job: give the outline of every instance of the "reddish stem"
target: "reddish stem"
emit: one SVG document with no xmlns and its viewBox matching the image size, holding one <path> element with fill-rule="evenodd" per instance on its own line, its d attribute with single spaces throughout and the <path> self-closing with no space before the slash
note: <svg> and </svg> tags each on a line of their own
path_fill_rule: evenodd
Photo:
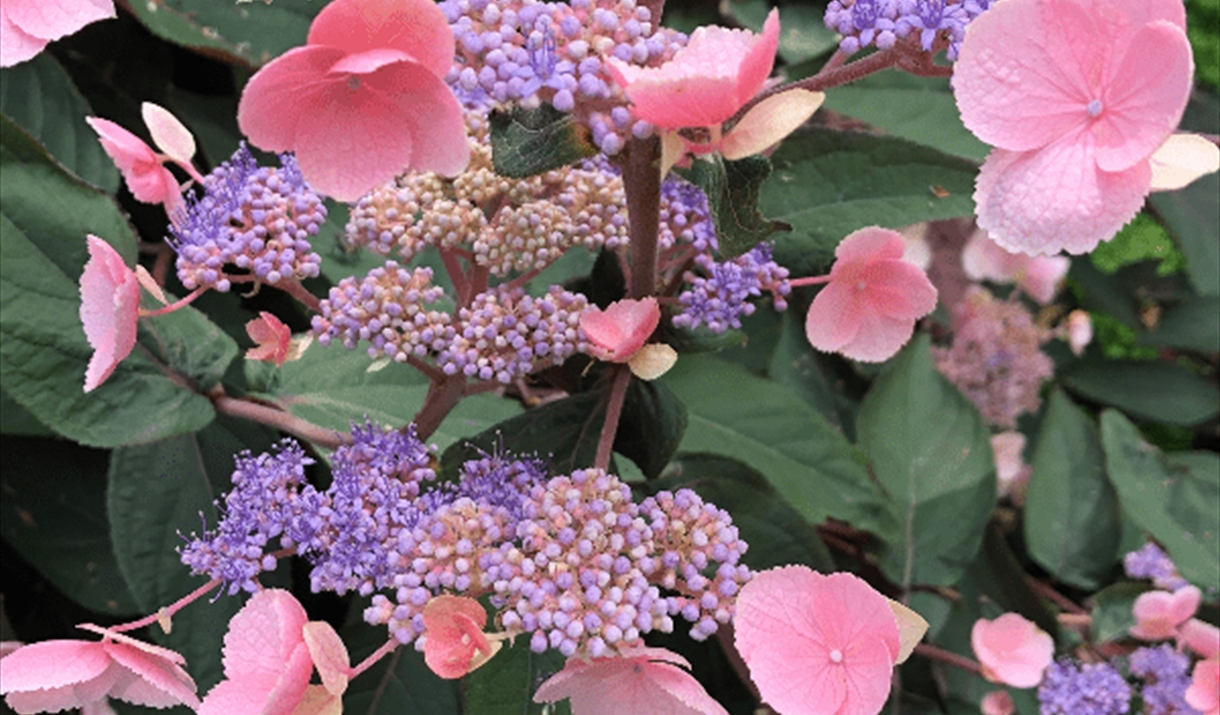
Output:
<svg viewBox="0 0 1220 715">
<path fill-rule="evenodd" d="M 611 388 L 605 420 L 599 440 L 595 460 L 594 467 L 598 469 L 608 469 L 613 449 L 614 442 L 622 412 L 626 392 L 632 376 L 630 369 L 625 365 L 618 365 Z"/>
<path fill-rule="evenodd" d="M 456 292 L 459 305 L 468 305 L 470 300 L 473 296 L 469 295 L 470 287 L 468 280 L 455 252 L 441 247 L 439 250 L 444 266 Z"/>
<path fill-rule="evenodd" d="M 445 376 L 442 380 L 432 383 L 420 409 L 413 420 L 419 440 L 426 440 L 440 425 L 448 414 L 464 395 L 466 380 L 466 376 L 460 373 L 452 376 Z"/>
<path fill-rule="evenodd" d="M 920 643 L 915 646 L 914 653 L 929 659 L 941 662 L 959 668 L 979 677 L 983 677 L 982 667 L 978 662 L 971 659 L 929 644 Z"/>
<path fill-rule="evenodd" d="M 320 312 L 320 299 L 305 289 L 303 285 L 296 279 L 288 279 L 278 283 L 273 286 L 282 290 L 295 298 L 304 305 L 312 312 Z"/>
<path fill-rule="evenodd" d="M 209 288 L 205 287 L 201 287 L 196 289 L 181 299 L 175 302 L 153 310 L 148 310 L 140 309 L 139 316 L 145 318 L 149 318 L 156 317 L 170 313 L 182 308 L 188 305 L 203 294 Z"/>
<path fill-rule="evenodd" d="M 119 632 L 134 630 L 158 622 L 163 619 L 171 617 L 183 608 L 204 595 L 222 583 L 222 579 L 213 579 L 172 604 L 162 608 L 147 617 L 128 623 L 110 627 L 108 630 Z"/>
<path fill-rule="evenodd" d="M 382 658 L 395 651 L 400 644 L 396 639 L 392 638 L 362 661 L 351 669 L 349 673 L 349 678 L 354 678 L 369 669 Z"/>
<path fill-rule="evenodd" d="M 656 293 L 661 178 L 659 165 L 660 155 L 660 141 L 656 136 L 646 139 L 633 138 L 628 142 L 621 167 L 629 219 L 630 258 L 631 262 L 629 296 L 638 300 Z"/>
<path fill-rule="evenodd" d="M 333 449 L 350 442 L 350 435 L 334 430 L 321 427 L 296 417 L 285 411 L 244 399 L 233 398 L 226 395 L 209 395 L 217 412 L 261 423 L 289 433 L 322 447 Z"/>
<path fill-rule="evenodd" d="M 828 274 L 827 276 L 819 276 L 790 279 L 788 282 L 790 287 L 795 288 L 804 286 L 825 284 L 829 282 L 831 278 Z"/>
</svg>

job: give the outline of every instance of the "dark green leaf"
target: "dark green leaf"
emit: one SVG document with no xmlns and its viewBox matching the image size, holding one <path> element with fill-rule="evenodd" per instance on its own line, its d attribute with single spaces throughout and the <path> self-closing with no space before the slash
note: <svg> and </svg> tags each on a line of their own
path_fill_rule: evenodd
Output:
<svg viewBox="0 0 1220 715">
<path fill-rule="evenodd" d="M 1139 305 L 1133 293 L 1131 285 L 1121 273 L 1109 275 L 1102 272 L 1088 260 L 1073 260 L 1071 266 L 1068 279 L 1081 289 L 1081 304 L 1087 309 L 1105 313 L 1115 318 L 1131 329 L 1135 329 L 1141 326 L 1138 310 Z"/>
<path fill-rule="evenodd" d="M 893 515 L 903 527 L 903 536 L 888 549 L 883 566 L 890 578 L 904 585 L 915 583 L 952 586 L 976 556 L 996 497 L 995 473 L 988 429 L 972 403 L 940 375 L 933 361 L 927 336 L 920 335 L 891 361 L 866 396 L 859 413 L 857 433 L 879 482 L 889 495 Z"/>
<path fill-rule="evenodd" d="M 1159 362 L 1090 360 L 1078 362 L 1061 375 L 1062 384 L 1074 393 L 1101 404 L 1118 407 L 1135 416 L 1176 425 L 1192 426 L 1213 418 L 1220 412 L 1220 400 L 1213 383 L 1179 365 Z"/>
<path fill-rule="evenodd" d="M 874 225 L 896 228 L 919 222 L 971 215 L 974 209 L 972 197 L 976 164 L 899 139 L 811 128 L 788 137 L 771 158 L 775 171 L 762 188 L 760 206 L 765 215 L 792 224 L 793 232 L 776 237 L 775 259 L 799 276 L 821 272 L 831 263 L 836 245 L 853 230 Z"/>
<path fill-rule="evenodd" d="M 1097 592 L 1090 599 L 1092 621 L 1091 626 L 1092 639 L 1099 644 L 1124 637 L 1135 624 L 1132 608 L 1136 599 L 1149 588 L 1144 584 L 1133 582 L 1119 582 Z"/>
<path fill-rule="evenodd" d="M 1220 295 L 1220 243 L 1215 239 L 1220 233 L 1220 175 L 1213 173 L 1178 191 L 1152 193 L 1148 202 L 1161 218 L 1187 260 L 1187 272 L 1195 289 L 1200 295 L 1211 296 Z"/>
<path fill-rule="evenodd" d="M 52 430 L 41 422 L 19 403 L 9 396 L 7 392 L 0 390 L 0 434 L 26 436 L 50 436 L 54 434 Z"/>
<path fill-rule="evenodd" d="M 990 149 L 963 126 L 948 79 L 919 77 L 898 71 L 884 71 L 828 92 L 824 108 L 859 119 L 892 135 L 953 155 L 980 162 L 985 158 Z"/>
<path fill-rule="evenodd" d="M 1145 333 L 1137 333 L 1138 344 L 1184 349 L 1207 353 L 1220 352 L 1220 296 L 1194 296 L 1167 308 L 1153 329 Z"/>
<path fill-rule="evenodd" d="M 1117 497 L 1104 472 L 1104 457 L 1097 429 L 1088 415 L 1060 391 L 1055 391 L 1041 426 L 1027 495 L 1024 525 L 1026 542 L 1032 558 L 1060 580 L 1080 588 L 1091 590 L 1101 585 L 1117 561 L 1121 527 Z"/>
<path fill-rule="evenodd" d="M 120 572 L 111 543 L 110 529 L 104 508 L 106 453 L 58 440 L 4 437 L 3 441 L 4 465 L 0 485 L 4 498 L 0 502 L 4 540 L 68 596 L 92 611 L 117 615 L 137 614 L 140 610 Z"/>
<path fill-rule="evenodd" d="M 60 163 L 77 176 L 108 193 L 112 193 L 117 189 L 119 176 L 114 164 L 103 150 L 95 134 L 83 119 L 93 112 L 65 71 L 49 53 L 43 52 L 30 61 L 0 71 L 0 112 L 20 126 L 42 145 Z"/>
<path fill-rule="evenodd" d="M 505 647 L 483 666 L 466 677 L 463 682 L 462 712 L 470 715 L 554 715 L 555 708 L 533 702 L 533 695 L 539 684 L 546 678 L 562 670 L 566 659 L 553 648 L 540 655 L 531 651 L 527 638 L 521 638 L 511 647 Z M 561 710 L 569 710 L 566 699 L 559 706 Z"/>
<path fill-rule="evenodd" d="M 841 389 L 833 389 L 832 382 L 836 377 L 824 370 L 825 355 L 820 356 L 810 345 L 805 335 L 802 316 L 790 310 L 783 318 L 783 328 L 779 342 L 773 352 L 768 374 L 771 379 L 792 389 L 793 393 L 815 408 L 837 429 L 848 430 L 849 437 L 854 433 L 856 415 L 858 404 L 846 396 Z"/>
<path fill-rule="evenodd" d="M 632 460 L 648 479 L 656 478 L 669 462 L 677 449 L 687 425 L 687 413 L 682 403 L 664 383 L 655 381 L 649 382 L 633 379 L 629 385 L 613 449 Z"/>
<path fill-rule="evenodd" d="M 423 655 L 410 646 L 403 646 L 384 658 L 351 682 L 344 696 L 344 712 L 362 715 L 457 715 L 461 713 L 458 681 L 442 680 L 429 670 L 423 660 Z M 359 662 L 385 643 L 387 636 L 384 627 L 374 627 L 358 622 L 339 631 L 354 664 Z"/>
<path fill-rule="evenodd" d="M 701 498 L 729 512 L 744 541 L 751 546 L 742 560 L 753 569 L 760 570 L 790 564 L 804 564 L 822 572 L 834 571 L 837 567 L 814 527 L 780 497 L 762 475 L 739 461 L 717 454 L 681 453 L 674 461 L 671 469 L 663 479 L 649 485 L 651 490 L 689 488 L 697 492 Z"/>
<path fill-rule="evenodd" d="M 151 32 L 168 41 L 223 60 L 257 66 L 305 42 L 311 20 L 324 5 L 310 0 L 278 0 L 274 2 L 218 3 L 207 0 L 148 0 L 129 4 L 130 10 Z"/>
<path fill-rule="evenodd" d="M 1117 410 L 1104 410 L 1101 419 L 1101 435 L 1106 457 L 1107 473 L 1118 493 L 1121 505 L 1134 521 L 1163 545 L 1184 577 L 1202 587 L 1220 587 L 1220 457 L 1213 453 L 1192 453 L 1163 456 L 1155 448 L 1143 441 L 1136 427 Z"/>
<path fill-rule="evenodd" d="M 819 5 L 799 2 L 780 3 L 781 26 L 778 53 L 785 63 L 791 65 L 811 59 L 837 46 L 838 38 L 834 32 L 826 28 L 823 18 L 824 10 Z M 733 0 L 722 5 L 726 12 L 745 26 L 757 33 L 761 32 L 766 18 L 774 4 L 763 0 Z"/>
<path fill-rule="evenodd" d="M 694 162 L 689 170 L 681 172 L 685 178 L 700 187 L 708 197 L 709 208 L 715 225 L 720 254 L 724 259 L 733 258 L 750 250 L 776 232 L 791 229 L 786 223 L 768 220 L 759 209 L 760 188 L 772 172 L 771 162 L 763 156 L 752 156 L 736 161 L 727 161 L 713 154 L 710 158 Z"/>
<path fill-rule="evenodd" d="M 597 150 L 590 141 L 588 129 L 569 114 L 556 110 L 547 103 L 532 110 L 515 107 L 510 111 L 494 110 L 489 119 L 494 170 L 500 175 L 512 178 L 526 178 L 569 165 L 596 154 Z"/>
<path fill-rule="evenodd" d="M 808 523 L 818 524 L 828 518 L 840 519 L 858 528 L 891 537 L 898 526 L 888 515 L 884 497 L 864 468 L 860 454 L 815 410 L 778 383 L 755 376 L 740 366 L 709 356 L 684 356 L 662 380 L 678 395 L 687 408 L 689 423 L 680 447 L 680 451 L 716 453 L 738 459 L 763 475 L 773 487 Z"/>
</svg>

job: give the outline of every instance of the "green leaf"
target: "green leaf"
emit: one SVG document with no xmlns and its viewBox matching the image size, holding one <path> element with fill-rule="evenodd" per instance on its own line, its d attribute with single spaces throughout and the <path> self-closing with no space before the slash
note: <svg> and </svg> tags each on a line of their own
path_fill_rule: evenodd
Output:
<svg viewBox="0 0 1220 715">
<path fill-rule="evenodd" d="M 905 586 L 914 583 L 952 586 L 977 554 L 996 496 L 995 471 L 987 427 L 971 402 L 941 376 L 933 361 L 927 335 L 920 335 L 892 360 L 865 397 L 859 413 L 857 433 L 879 482 L 889 495 L 894 516 L 903 527 L 903 537 L 891 546 L 882 565 L 889 577 Z"/>
<path fill-rule="evenodd" d="M 50 436 L 55 433 L 40 421 L 4 391 L 0 389 L 0 434 L 19 436 Z"/>
<path fill-rule="evenodd" d="M 845 236 L 862 227 L 877 225 L 894 229 L 918 222 L 972 215 L 974 206 L 971 198 L 977 167 L 974 163 L 896 138 L 814 129 L 791 135 L 771 157 L 775 172 L 762 188 L 760 206 L 764 214 L 793 225 L 793 232 L 776 237 L 775 260 L 793 271 L 794 276 L 821 272 L 832 262 L 834 249 Z"/>
<path fill-rule="evenodd" d="M 953 155 L 981 162 L 991 148 L 979 140 L 963 125 L 947 78 L 926 78 L 895 71 L 885 71 L 827 92 L 824 108 L 859 119 L 892 135 Z"/>
<path fill-rule="evenodd" d="M 734 161 L 726 161 L 717 154 L 695 162 L 690 169 L 680 173 L 689 181 L 700 187 L 708 197 L 709 209 L 715 225 L 720 255 L 727 259 L 743 254 L 778 231 L 789 230 L 788 224 L 767 219 L 759 209 L 760 188 L 772 172 L 771 162 L 767 158 L 757 155 Z"/>
<path fill-rule="evenodd" d="M 1220 233 L 1220 175 L 1213 173 L 1178 191 L 1152 193 L 1148 202 L 1161 218 L 1187 260 L 1187 272 L 1195 289 L 1202 296 L 1220 296 L 1220 243 L 1215 239 Z"/>
<path fill-rule="evenodd" d="M 532 652 L 527 638 L 522 637 L 511 647 L 505 647 L 484 665 L 464 678 L 462 696 L 462 712 L 471 715 L 556 715 L 556 707 L 533 702 L 533 695 L 540 682 L 563 669 L 565 658 L 552 648 L 541 654 Z M 566 699 L 559 704 L 558 710 L 570 712 Z"/>
<path fill-rule="evenodd" d="M 633 378 L 628 387 L 620 422 L 615 438 L 614 450 L 632 460 L 648 479 L 656 478 L 670 461 L 677 449 L 687 425 L 687 413 L 682 403 L 664 383 L 656 381 L 647 382 Z"/>
<path fill-rule="evenodd" d="M 768 372 L 769 377 L 782 385 L 789 387 L 793 393 L 815 408 L 836 428 L 847 432 L 848 436 L 853 436 L 858 405 L 840 390 L 831 388 L 835 375 L 826 375 L 824 354 L 820 355 L 810 345 L 804 331 L 803 318 L 795 311 L 787 311 L 783 318 L 782 334 L 773 353 Z"/>
<path fill-rule="evenodd" d="M 384 657 L 363 674 L 352 680 L 344 696 L 344 712 L 365 715 L 456 715 L 460 713 L 458 681 L 440 679 L 428 669 L 423 660 L 423 655 L 410 646 L 402 646 L 390 655 Z M 386 629 L 358 622 L 340 630 L 340 634 L 351 655 L 352 663 L 359 663 L 387 641 Z"/>
<path fill-rule="evenodd" d="M 113 615 L 137 614 L 140 610 L 120 572 L 111 543 L 110 529 L 104 509 L 106 454 L 59 440 L 5 437 L 2 441 L 5 467 L 0 478 L 0 490 L 4 495 L 0 508 L 3 537 L 19 554 L 68 596 L 90 610 Z"/>
<path fill-rule="evenodd" d="M 311 20 L 324 5 L 310 0 L 276 0 L 272 3 L 262 2 L 237 3 L 206 0 L 146 0 L 130 4 L 130 10 L 152 33 L 168 41 L 230 63 L 240 63 L 256 67 L 305 42 Z"/>
<path fill-rule="evenodd" d="M 843 520 L 858 528 L 889 537 L 898 526 L 888 515 L 884 497 L 875 483 L 870 480 L 858 452 L 817 411 L 792 394 L 786 387 L 753 375 L 740 366 L 709 356 L 698 355 L 682 358 L 662 379 L 687 407 L 689 423 L 679 449 L 684 452 L 706 452 L 729 456 L 746 464 L 763 475 L 773 487 L 808 523 L 818 524 L 828 518 Z"/>
<path fill-rule="evenodd" d="M 120 569 L 141 609 L 150 613 L 180 598 L 206 583 L 206 577 L 190 575 L 189 568 L 181 564 L 176 549 L 184 544 L 181 534 L 198 533 L 204 523 L 209 530 L 217 527 L 217 511 L 212 501 L 230 488 L 235 454 L 245 448 L 260 452 L 269 448 L 275 436 L 268 430 L 222 417 L 202 431 L 146 445 L 116 449 L 111 454 L 107 508 L 113 542 Z M 227 622 L 241 605 L 239 599 L 223 596 L 217 600 L 202 598 L 173 616 L 173 631 L 159 641 L 185 655 L 201 691 L 205 691 L 221 679 L 220 649 Z"/>
<path fill-rule="evenodd" d="M 500 110 L 493 111 L 489 118 L 494 170 L 502 176 L 513 178 L 526 178 L 569 165 L 597 154 L 597 148 L 590 142 L 589 130 L 570 115 L 555 109 L 548 104 L 532 110 L 516 107 L 508 111 Z"/>
<path fill-rule="evenodd" d="M 30 61 L 0 71 L 0 113 L 11 119 L 42 145 L 60 163 L 77 176 L 108 193 L 113 193 L 118 187 L 119 176 L 115 165 L 103 150 L 95 134 L 83 120 L 93 112 L 65 71 L 49 53 L 43 52 Z"/>
<path fill-rule="evenodd" d="M 1142 345 L 1177 348 L 1206 353 L 1220 352 L 1220 296 L 1193 296 L 1168 307 L 1153 328 L 1147 332 L 1137 333 L 1137 342 Z"/>
<path fill-rule="evenodd" d="M 780 3 L 781 26 L 778 53 L 785 63 L 790 65 L 800 63 L 818 56 L 838 45 L 837 34 L 826 28 L 823 18 L 824 11 L 818 4 L 794 3 Z M 734 0 L 730 3 L 721 3 L 725 11 L 742 25 L 757 33 L 761 32 L 766 18 L 774 4 L 763 0 Z"/>
<path fill-rule="evenodd" d="M 684 487 L 696 491 L 701 498 L 729 512 L 742 538 L 750 547 L 742 560 L 755 571 L 791 564 L 804 564 L 823 572 L 834 571 L 837 567 L 815 528 L 781 498 L 761 474 L 735 459 L 714 454 L 682 453 L 674 461 L 670 472 L 662 479 L 649 485 L 653 493 L 662 489 L 674 490 Z"/>
<path fill-rule="evenodd" d="M 1124 581 L 1109 586 L 1097 592 L 1089 599 L 1091 608 L 1091 634 L 1094 642 L 1101 643 L 1125 637 L 1135 624 L 1132 608 L 1135 601 L 1141 594 L 1149 590 L 1148 586 L 1140 583 Z"/>
<path fill-rule="evenodd" d="M 1117 407 L 1135 416 L 1176 425 L 1192 426 L 1214 418 L 1220 411 L 1220 399 L 1213 385 L 1206 379 L 1178 365 L 1160 362 L 1087 360 L 1079 362 L 1060 375 L 1061 383 L 1074 393 L 1101 404 Z"/>
<path fill-rule="evenodd" d="M 1030 557 L 1059 580 L 1091 591 L 1102 584 L 1117 562 L 1121 527 L 1117 496 L 1104 473 L 1104 456 L 1097 429 L 1088 415 L 1060 391 L 1054 391 L 1042 423 L 1026 500 L 1024 531 Z"/>
<path fill-rule="evenodd" d="M 1107 474 L 1117 490 L 1122 507 L 1136 523 L 1163 545 L 1184 577 L 1204 588 L 1220 587 L 1220 456 L 1213 453 L 1180 453 L 1164 456 L 1142 440 L 1136 427 L 1117 410 L 1103 411 L 1101 418 L 1101 438 L 1106 457 Z"/>
</svg>

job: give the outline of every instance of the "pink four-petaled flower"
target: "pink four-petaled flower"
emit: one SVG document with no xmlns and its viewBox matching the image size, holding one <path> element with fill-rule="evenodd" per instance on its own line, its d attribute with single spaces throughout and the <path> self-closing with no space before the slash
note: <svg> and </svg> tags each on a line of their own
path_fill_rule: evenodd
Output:
<svg viewBox="0 0 1220 715">
<path fill-rule="evenodd" d="M 471 598 L 448 595 L 440 595 L 431 599 L 422 612 L 426 633 L 424 644 L 425 662 L 432 671 L 442 678 L 453 679 L 462 677 L 483 664 L 503 646 L 501 641 L 490 642 L 483 630 L 487 622 L 487 614 L 479 602 Z"/>
<path fill-rule="evenodd" d="M 1188 585 L 1173 592 L 1156 590 L 1141 594 L 1136 600 L 1133 606 L 1133 614 L 1137 624 L 1130 629 L 1131 634 L 1139 639 L 1151 641 L 1169 639 L 1176 635 L 1179 627 L 1194 615 L 1200 604 L 1201 592 L 1197 587 Z"/>
</svg>

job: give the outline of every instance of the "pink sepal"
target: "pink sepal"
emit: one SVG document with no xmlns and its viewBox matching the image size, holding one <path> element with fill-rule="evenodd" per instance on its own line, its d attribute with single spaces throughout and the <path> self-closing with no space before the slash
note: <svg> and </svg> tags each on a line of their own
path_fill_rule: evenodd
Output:
<svg viewBox="0 0 1220 715">
<path fill-rule="evenodd" d="M 971 635 L 972 647 L 983 668 L 984 675 L 987 679 L 1019 688 L 1032 688 L 1041 681 L 1043 672 L 1052 662 L 1054 651 L 1054 642 L 1050 635 L 1039 629 L 1035 624 L 1016 613 L 1007 613 L 992 621 L 980 619 L 974 624 Z"/>
<path fill-rule="evenodd" d="M 1133 606 L 1133 614 L 1137 624 L 1130 629 L 1131 634 L 1137 638 L 1150 641 L 1169 639 L 1177 635 L 1178 627 L 1194 615 L 1198 608 L 1201 598 L 1201 592 L 1197 587 L 1188 585 L 1172 593 L 1165 591 L 1152 591 L 1141 594 L 1136 600 Z"/>
<path fill-rule="evenodd" d="M 637 715 L 728 715 L 725 711 L 685 669 L 690 665 L 682 657 L 663 649 L 639 647 L 624 649 L 621 655 L 594 659 L 587 661 L 577 658 L 568 659 L 564 669 L 540 685 L 533 698 L 535 703 L 554 702 L 568 698 L 574 715 L 621 715 L 628 712 Z"/>
<path fill-rule="evenodd" d="M 659 324 L 661 311 L 655 298 L 650 297 L 639 300 L 622 299 L 611 304 L 604 311 L 594 306 L 589 307 L 580 317 L 580 326 L 589 342 L 589 353 L 601 360 L 613 362 L 628 362 L 635 353 L 640 350 Z"/>
<path fill-rule="evenodd" d="M 140 291 L 139 283 L 133 271 L 127 267 L 122 258 L 106 241 L 91 234 L 86 238 L 90 259 L 86 264 L 80 279 L 81 308 L 79 312 L 87 340 L 94 350 L 86 371 L 84 391 L 89 392 L 101 385 L 113 372 L 121 361 L 129 355 L 135 346 L 138 326 Z"/>
<path fill-rule="evenodd" d="M 1192 675 L 1192 682 L 1185 694 L 1186 703 L 1204 715 L 1220 715 L 1220 659 L 1213 657 L 1196 663 Z"/>
<path fill-rule="evenodd" d="M 0 67 L 8 67 L 30 59 L 36 55 L 50 42 L 74 33 L 89 23 L 116 16 L 113 0 L 6 0 L 0 7 Z"/>
<path fill-rule="evenodd" d="M 475 599 L 446 595 L 433 597 L 426 605 L 422 613 L 426 632 L 424 647 L 425 662 L 432 671 L 442 678 L 453 679 L 462 677 L 485 662 L 499 649 L 500 643 L 491 644 L 482 630 L 487 622 L 487 613 Z"/>
</svg>

